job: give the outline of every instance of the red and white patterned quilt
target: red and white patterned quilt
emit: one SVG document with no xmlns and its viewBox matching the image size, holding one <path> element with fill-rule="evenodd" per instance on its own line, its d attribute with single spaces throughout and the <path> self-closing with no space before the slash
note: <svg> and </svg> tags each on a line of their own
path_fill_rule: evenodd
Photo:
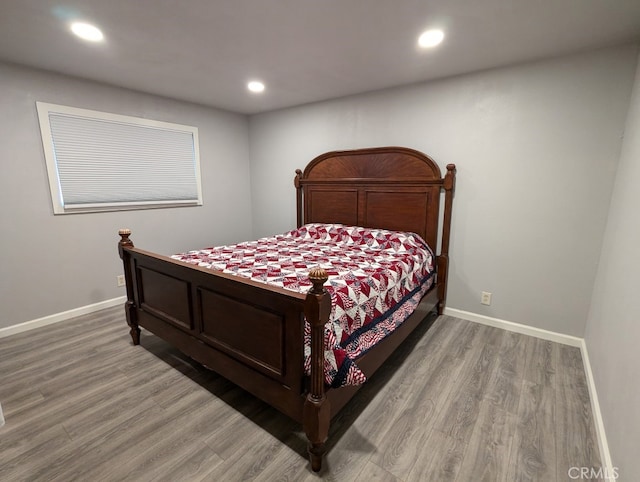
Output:
<svg viewBox="0 0 640 482">
<path fill-rule="evenodd" d="M 333 224 L 310 224 L 284 234 L 229 246 L 215 247 L 171 256 L 175 259 L 270 284 L 305 294 L 312 285 L 307 276 L 311 268 L 319 266 L 327 271 L 329 279 L 325 286 L 331 296 L 332 306 L 330 320 L 325 327 L 325 382 L 333 387 L 361 384 L 367 379 L 353 361 L 393 331 L 413 312 L 422 297 L 434 282 L 434 256 L 427 244 L 416 234 Z M 310 374 L 310 326 L 305 323 L 305 368 Z"/>
</svg>

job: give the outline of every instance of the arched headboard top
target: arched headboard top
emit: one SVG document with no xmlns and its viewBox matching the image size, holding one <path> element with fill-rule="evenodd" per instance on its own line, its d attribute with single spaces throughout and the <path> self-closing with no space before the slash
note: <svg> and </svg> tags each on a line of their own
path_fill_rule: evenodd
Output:
<svg viewBox="0 0 640 482">
<path fill-rule="evenodd" d="M 441 253 L 447 254 L 452 196 L 455 183 L 456 166 L 450 163 L 446 168 L 446 175 L 442 177 L 440 168 L 430 157 L 418 151 L 403 147 L 377 147 L 347 151 L 334 151 L 319 155 L 309 163 L 303 171 L 297 169 L 294 181 L 297 192 L 297 227 L 305 223 L 337 223 L 418 233 L 435 251 L 439 227 L 439 207 L 441 190 L 445 190 L 445 204 Z"/>
<path fill-rule="evenodd" d="M 427 181 L 431 180 L 437 181 L 442 179 L 441 171 L 436 163 L 428 156 L 418 151 L 409 148 L 399 147 L 379 147 L 373 148 L 344 151 L 333 151 L 319 155 L 308 164 L 302 174 L 301 179 L 312 181 L 319 180 L 343 180 L 347 179 L 372 180 L 378 179 L 387 181 L 394 180 Z"/>
</svg>

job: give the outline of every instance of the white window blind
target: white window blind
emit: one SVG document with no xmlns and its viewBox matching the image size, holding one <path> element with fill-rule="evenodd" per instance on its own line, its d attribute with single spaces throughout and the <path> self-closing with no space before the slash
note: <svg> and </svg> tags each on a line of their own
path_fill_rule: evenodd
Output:
<svg viewBox="0 0 640 482">
<path fill-rule="evenodd" d="M 37 102 L 37 106 L 55 214 L 61 213 L 142 208 L 181 205 L 202 205 L 202 199 L 199 166 L 198 133 L 197 128 L 144 119 Z"/>
</svg>

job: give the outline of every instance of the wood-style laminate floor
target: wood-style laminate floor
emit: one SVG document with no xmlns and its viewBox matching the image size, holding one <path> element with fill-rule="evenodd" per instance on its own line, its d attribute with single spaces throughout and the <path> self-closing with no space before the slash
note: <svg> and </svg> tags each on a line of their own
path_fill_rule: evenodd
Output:
<svg viewBox="0 0 640 482">
<path fill-rule="evenodd" d="M 114 308 L 0 340 L 0 400 L 7 423 L 0 430 L 0 481 L 237 481 L 241 480 L 430 481 L 566 481 L 570 467 L 600 467 L 600 461 L 587 386 L 579 349 L 444 316 L 430 324 L 425 322 L 333 421 L 325 464 L 320 474 L 311 474 L 305 453 L 305 438 L 297 424 L 217 375 L 192 362 L 152 334 L 143 330 L 142 346 L 132 346 L 122 308 Z"/>
</svg>

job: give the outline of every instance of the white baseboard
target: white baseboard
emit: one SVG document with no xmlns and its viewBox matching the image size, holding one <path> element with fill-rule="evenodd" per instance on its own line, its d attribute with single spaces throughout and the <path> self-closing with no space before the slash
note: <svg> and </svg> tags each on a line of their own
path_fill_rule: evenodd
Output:
<svg viewBox="0 0 640 482">
<path fill-rule="evenodd" d="M 33 320 L 28 321 L 0 329 L 0 338 L 20 333 L 69 319 L 75 317 L 94 312 L 124 303 L 126 300 L 126 296 L 119 297 L 89 305 L 84 306 L 66 311 L 47 316 Z"/>
<path fill-rule="evenodd" d="M 509 331 L 527 335 L 575 347 L 581 347 L 583 342 L 583 338 L 573 336 L 546 330 L 526 325 L 491 317 L 461 310 L 446 307 L 443 314 L 482 324 L 499 328 Z"/>
<path fill-rule="evenodd" d="M 605 470 L 605 475 L 604 479 L 608 482 L 616 482 L 615 474 L 607 439 L 603 420 L 600 408 L 597 392 L 588 354 L 586 343 L 583 338 L 580 348 L 585 371 L 595 425 L 602 462 L 603 469 Z"/>
<path fill-rule="evenodd" d="M 517 323 L 452 308 L 445 308 L 444 314 L 469 321 L 503 329 L 509 331 L 527 335 L 563 344 L 580 348 L 589 392 L 600 453 L 602 465 L 606 475 L 605 480 L 615 482 L 612 462 L 600 408 L 594 379 L 584 338 L 582 338 L 537 328 Z"/>
</svg>

